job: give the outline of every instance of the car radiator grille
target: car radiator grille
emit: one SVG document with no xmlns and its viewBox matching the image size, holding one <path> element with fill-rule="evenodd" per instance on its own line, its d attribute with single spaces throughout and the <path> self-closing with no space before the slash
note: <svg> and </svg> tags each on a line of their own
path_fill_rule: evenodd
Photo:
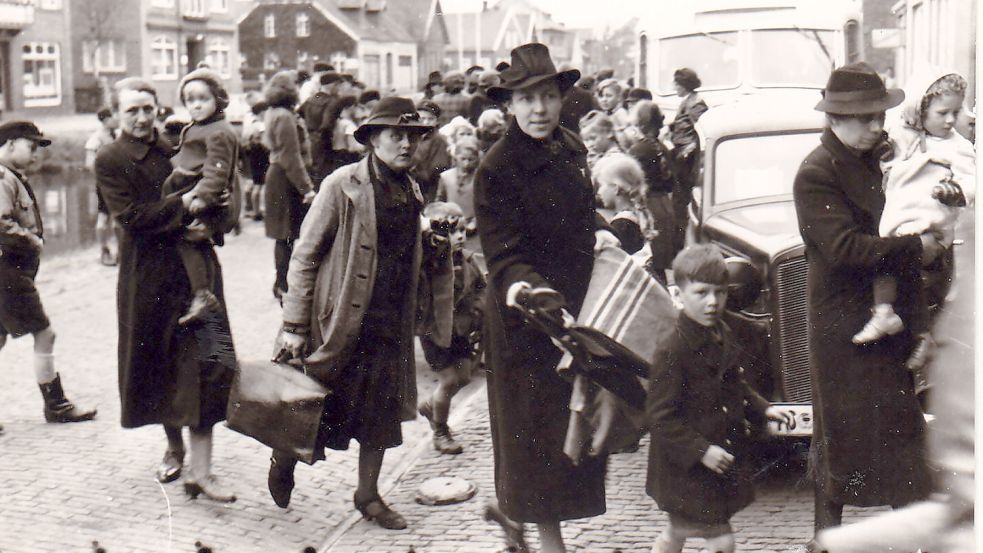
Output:
<svg viewBox="0 0 983 553">
<path fill-rule="evenodd" d="M 780 263 L 777 269 L 777 298 L 778 302 L 777 315 L 780 340 L 780 362 L 782 382 L 787 402 L 811 402 L 811 396 L 807 312 L 807 262 L 803 256 Z"/>
</svg>

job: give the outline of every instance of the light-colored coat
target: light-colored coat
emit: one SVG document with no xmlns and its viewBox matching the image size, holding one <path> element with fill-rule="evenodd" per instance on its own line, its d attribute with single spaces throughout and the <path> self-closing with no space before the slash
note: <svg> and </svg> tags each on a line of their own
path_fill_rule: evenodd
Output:
<svg viewBox="0 0 983 553">
<path fill-rule="evenodd" d="M 305 360 L 312 375 L 327 383 L 345 366 L 360 333 L 362 319 L 371 301 L 378 260 L 375 199 L 366 157 L 358 163 L 342 167 L 325 179 L 304 221 L 290 261 L 288 276 L 289 291 L 283 298 L 284 322 L 310 326 L 309 353 Z M 412 420 L 416 415 L 416 392 L 413 348 L 417 301 L 416 294 L 409 294 L 402 311 L 401 347 L 407 349 L 399 357 L 402 363 L 400 389 L 403 420 Z M 417 290 L 420 282 L 419 270 L 423 256 L 421 234 L 418 230 L 413 256 L 413 274 L 410 290 Z M 445 256 L 447 262 L 440 265 L 440 273 L 452 283 L 453 275 L 449 256 Z M 441 310 L 449 314 L 453 310 L 452 293 Z M 422 194 L 413 180 L 413 192 L 422 203 Z M 446 335 L 440 341 L 449 345 L 449 324 Z"/>
</svg>

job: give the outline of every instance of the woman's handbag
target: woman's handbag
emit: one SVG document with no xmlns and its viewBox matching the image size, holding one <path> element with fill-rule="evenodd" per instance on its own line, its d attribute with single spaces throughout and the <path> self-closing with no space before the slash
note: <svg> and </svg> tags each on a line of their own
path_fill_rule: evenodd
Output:
<svg viewBox="0 0 983 553">
<path fill-rule="evenodd" d="M 330 390 L 297 367 L 285 363 L 267 362 L 241 363 L 233 381 L 228 404 L 227 423 L 232 430 L 251 437 L 276 450 L 286 452 L 309 465 L 323 458 L 323 451 L 316 451 L 317 438 L 325 402 L 333 394 Z"/>
</svg>

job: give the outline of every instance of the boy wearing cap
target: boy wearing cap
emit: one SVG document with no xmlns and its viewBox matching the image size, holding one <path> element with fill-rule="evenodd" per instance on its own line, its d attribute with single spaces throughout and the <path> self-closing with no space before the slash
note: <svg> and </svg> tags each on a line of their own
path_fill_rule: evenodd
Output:
<svg viewBox="0 0 983 553">
<path fill-rule="evenodd" d="M 12 121 L 0 125 L 0 350 L 6 342 L 8 334 L 14 337 L 32 334 L 34 338 L 34 370 L 44 401 L 44 417 L 49 422 L 78 422 L 95 418 L 96 411 L 79 408 L 65 397 L 59 375 L 54 368 L 53 347 L 55 336 L 43 308 L 34 281 L 38 270 L 43 243 L 43 226 L 37 201 L 32 189 L 21 173 L 33 163 L 38 147 L 47 147 L 52 142 L 45 138 L 34 124 L 26 121 Z"/>
</svg>

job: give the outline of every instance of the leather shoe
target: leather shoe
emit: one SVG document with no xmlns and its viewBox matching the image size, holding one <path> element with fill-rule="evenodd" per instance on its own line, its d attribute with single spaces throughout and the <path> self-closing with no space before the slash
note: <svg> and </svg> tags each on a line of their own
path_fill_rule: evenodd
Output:
<svg viewBox="0 0 983 553">
<path fill-rule="evenodd" d="M 276 505 L 281 508 L 287 508 L 290 502 L 292 491 L 295 487 L 294 470 L 296 463 L 296 459 L 292 462 L 278 461 L 275 455 L 270 458 L 271 463 L 268 475 L 268 488 L 273 499 Z"/>
<path fill-rule="evenodd" d="M 365 520 L 370 521 L 374 521 L 382 528 L 394 530 L 401 530 L 407 528 L 407 524 L 404 518 L 397 512 L 386 505 L 380 496 L 376 495 L 364 501 L 360 501 L 356 493 L 354 497 L 354 503 L 356 508 L 362 515 Z"/>
<path fill-rule="evenodd" d="M 183 462 L 185 451 L 175 451 L 168 449 L 165 453 L 162 462 L 157 468 L 156 477 L 157 481 L 161 483 L 168 483 L 177 480 L 181 475 L 183 466 Z"/>
</svg>

